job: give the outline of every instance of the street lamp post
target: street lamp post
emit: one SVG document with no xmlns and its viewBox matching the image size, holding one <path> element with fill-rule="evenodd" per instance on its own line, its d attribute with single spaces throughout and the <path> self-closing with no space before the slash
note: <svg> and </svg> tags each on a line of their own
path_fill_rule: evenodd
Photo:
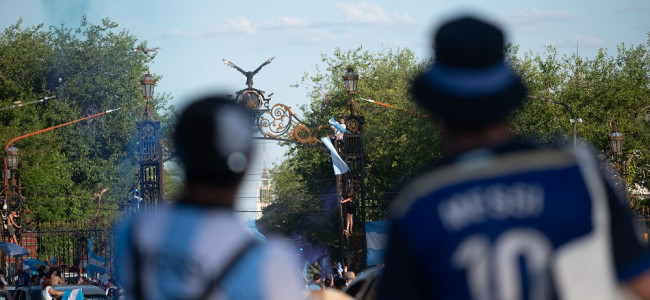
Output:
<svg viewBox="0 0 650 300">
<path fill-rule="evenodd" d="M 151 116 L 151 103 L 153 96 L 154 90 L 155 84 L 156 86 L 156 81 L 149 71 L 146 72 L 148 73 L 144 75 L 140 81 L 143 96 L 146 102 L 145 115 L 145 120 L 149 120 Z"/>
<path fill-rule="evenodd" d="M 613 153 L 617 156 L 622 154 L 622 148 L 624 140 L 624 138 L 623 134 L 617 131 L 614 131 L 609 134 L 610 148 L 612 152 Z"/>
<path fill-rule="evenodd" d="M 7 216 L 14 211 L 20 211 L 22 208 L 22 196 L 20 192 L 20 188 L 15 185 L 17 185 L 14 173 L 18 169 L 20 152 L 14 145 L 10 145 L 5 151 L 5 156 L 4 160 L 5 164 L 4 175 L 5 201 L 3 207 Z M 12 237 L 8 235 L 8 242 L 12 242 Z M 19 220 L 14 218 L 14 222 L 18 222 L 23 223 Z M 14 260 L 15 266 L 17 268 L 17 260 Z M 6 257 L 1 257 L 5 262 Z M 16 240 L 19 236 L 15 236 Z"/>
<path fill-rule="evenodd" d="M 15 170 L 18 168 L 19 160 L 19 155 L 20 155 L 19 151 L 14 145 L 10 145 L 5 154 L 6 154 L 7 164 L 7 168 L 11 170 Z"/>
<path fill-rule="evenodd" d="M 136 124 L 138 129 L 139 137 L 139 143 L 138 150 L 140 157 L 139 161 L 140 167 L 139 177 L 140 185 L 140 194 L 145 208 L 149 209 L 155 206 L 163 204 L 164 187 L 163 184 L 163 168 L 162 147 L 160 143 L 160 132 L 161 126 L 152 107 L 152 102 L 154 90 L 156 83 L 155 79 L 148 71 L 140 80 L 142 95 L 146 102 L 144 118 Z M 135 207 L 142 207 L 138 205 Z"/>
<path fill-rule="evenodd" d="M 348 94 L 348 95 L 352 95 L 356 94 L 358 80 L 359 78 L 358 74 L 356 74 L 351 66 L 348 66 L 346 74 L 343 77 L 345 87 Z"/>
<path fill-rule="evenodd" d="M 150 73 L 148 70 L 147 74 L 144 75 L 140 81 L 142 90 L 143 96 L 148 101 L 153 98 L 154 86 L 155 88 L 156 81 Z"/>
<path fill-rule="evenodd" d="M 621 134 L 617 129 L 609 134 L 610 149 L 613 154 L 615 158 L 615 165 L 617 170 L 620 171 L 623 176 L 623 180 L 625 181 L 626 189 L 627 187 L 626 168 L 625 164 L 620 164 L 620 156 L 623 152 L 622 149 L 624 141 L 624 137 L 622 133 Z"/>
<path fill-rule="evenodd" d="M 621 163 L 620 156 L 623 152 L 624 136 L 622 133 L 616 130 L 609 134 L 608 138 L 610 143 L 610 149 L 614 156 L 615 160 L 615 164 L 617 171 L 621 173 L 622 179 L 624 181 L 625 195 L 627 196 L 628 191 L 627 170 L 627 166 L 632 156 L 627 160 Z M 630 203 L 631 207 L 634 204 Z"/>
<path fill-rule="evenodd" d="M 12 173 L 18 169 L 20 151 L 13 145 L 10 145 L 5 152 L 5 167 L 4 171 L 5 195 L 6 193 L 5 201 L 3 207 L 4 210 L 7 210 L 7 214 L 11 212 L 14 209 L 9 207 L 7 201 L 10 194 L 13 199 L 14 195 L 14 189 L 9 187 L 9 179 L 13 178 Z"/>
<path fill-rule="evenodd" d="M 338 204 L 340 215 L 339 241 L 340 249 L 340 254 L 341 260 L 347 265 L 348 263 L 345 258 L 344 243 L 344 235 L 343 228 L 346 226 L 347 218 L 343 210 L 342 204 L 340 202 L 345 192 L 343 189 L 345 188 L 344 174 L 340 174 L 342 175 L 337 175 L 337 194 Z M 356 74 L 351 66 L 347 66 L 347 70 L 342 79 L 343 79 L 344 84 L 346 92 L 349 96 L 356 94 L 358 80 L 359 78 L 358 74 Z M 344 142 L 345 140 L 345 132 L 344 134 Z M 344 151 L 341 148 L 340 152 Z"/>
<path fill-rule="evenodd" d="M 362 127 L 365 122 L 364 117 L 356 114 L 358 110 L 352 98 L 357 92 L 359 76 L 350 65 L 346 71 L 342 78 L 346 92 L 350 97 L 350 115 L 345 118 L 346 127 L 349 132 L 344 133 L 343 142 L 343 146 L 341 152 L 342 157 L 350 167 L 350 171 L 339 176 L 338 180 L 339 184 L 339 195 L 341 196 L 345 193 L 352 192 L 355 198 L 353 204 L 356 208 L 356 214 L 352 214 L 353 223 L 357 225 L 352 227 L 353 234 L 346 235 L 346 246 L 347 252 L 343 250 L 343 243 L 341 255 L 346 264 L 361 268 L 365 263 L 365 255 L 358 255 L 365 252 L 365 237 L 363 233 L 365 232 L 365 194 L 364 190 L 365 170 L 365 166 L 363 150 L 363 131 Z M 346 214 L 346 222 L 350 222 L 347 218 Z M 343 241 L 343 231 L 341 238 Z"/>
</svg>

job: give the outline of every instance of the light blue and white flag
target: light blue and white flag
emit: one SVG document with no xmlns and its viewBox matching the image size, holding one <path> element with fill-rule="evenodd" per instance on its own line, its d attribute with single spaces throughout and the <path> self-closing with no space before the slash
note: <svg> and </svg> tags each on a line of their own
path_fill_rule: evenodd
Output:
<svg viewBox="0 0 650 300">
<path fill-rule="evenodd" d="M 308 279 L 307 268 L 308 270 L 308 264 L 309 263 L 305 262 L 303 268 L 301 275 L 303 277 L 301 278 Z"/>
<path fill-rule="evenodd" d="M 43 265 L 47 265 L 48 264 L 44 262 L 33 258 L 23 259 L 21 258 L 22 263 L 30 267 L 30 269 L 34 270 L 38 270 L 39 266 Z"/>
<path fill-rule="evenodd" d="M 338 154 L 333 145 L 328 137 L 324 137 L 320 139 L 324 144 L 330 151 L 335 175 L 339 175 L 345 173 L 349 171 L 349 167 L 347 165 L 341 158 Z"/>
<path fill-rule="evenodd" d="M 87 268 L 87 273 L 89 277 L 93 278 L 96 273 L 102 274 L 106 273 L 104 266 L 106 262 L 104 258 L 101 257 L 92 251 L 93 238 L 92 233 L 89 242 L 89 250 Z"/>
<path fill-rule="evenodd" d="M 390 221 L 377 221 L 373 222 L 365 222 L 367 251 L 367 260 L 366 265 L 370 266 L 373 265 L 378 265 L 384 262 L 386 253 L 390 228 Z"/>
<path fill-rule="evenodd" d="M 61 299 L 62 300 L 84 300 L 84 296 L 81 289 L 80 288 L 78 289 L 74 289 L 66 291 L 64 293 Z"/>
<path fill-rule="evenodd" d="M 260 241 L 265 242 L 267 242 L 267 238 L 261 233 L 259 231 L 256 226 L 256 221 L 249 217 L 246 223 L 246 226 L 255 238 L 256 238 Z"/>
<path fill-rule="evenodd" d="M 345 128 L 332 117 L 329 121 L 329 123 L 339 131 L 346 133 L 351 133 L 345 129 L 347 128 Z"/>
</svg>

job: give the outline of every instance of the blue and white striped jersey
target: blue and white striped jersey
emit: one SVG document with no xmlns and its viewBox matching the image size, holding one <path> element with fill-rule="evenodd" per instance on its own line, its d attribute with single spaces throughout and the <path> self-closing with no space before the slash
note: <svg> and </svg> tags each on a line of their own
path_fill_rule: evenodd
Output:
<svg viewBox="0 0 650 300">
<path fill-rule="evenodd" d="M 229 209 L 221 208 L 210 208 L 180 204 L 175 204 L 150 214 L 144 214 L 123 226 L 118 235 L 118 249 L 116 267 L 118 279 L 127 294 L 127 299 L 135 299 L 134 295 L 141 294 L 147 299 L 192 299 L 200 296 L 209 281 L 224 270 L 233 256 L 246 244 L 253 239 L 252 234 L 240 224 Z M 296 264 L 287 247 L 271 239 L 267 244 L 259 243 L 248 250 L 233 266 L 208 299 L 303 299 L 303 290 L 298 275 Z M 140 254 L 136 260 L 134 256 L 135 248 Z M 136 271 L 136 261 L 141 265 Z"/>
<path fill-rule="evenodd" d="M 482 150 L 466 154 L 422 176 L 406 187 L 394 203 L 394 220 L 390 238 L 384 279 L 379 294 L 384 299 L 553 299 L 618 299 L 620 291 L 619 282 L 632 278 L 650 268 L 650 256 L 636 235 L 630 217 L 623 200 L 604 177 L 591 153 L 586 150 L 541 149 L 512 145 L 506 150 Z"/>
</svg>

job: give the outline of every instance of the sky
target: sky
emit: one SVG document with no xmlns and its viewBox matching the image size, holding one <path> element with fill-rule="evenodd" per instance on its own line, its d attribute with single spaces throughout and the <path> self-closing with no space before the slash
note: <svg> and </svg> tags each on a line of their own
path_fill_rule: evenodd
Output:
<svg viewBox="0 0 650 300">
<path fill-rule="evenodd" d="M 337 47 L 344 50 L 362 47 L 370 52 L 398 48 L 409 48 L 421 59 L 431 56 L 431 38 L 434 28 L 451 17 L 464 13 L 471 13 L 495 22 L 504 29 L 508 41 L 520 46 L 520 50 L 541 54 L 548 45 L 556 47 L 560 55 L 570 55 L 578 51 L 584 58 L 594 57 L 599 48 L 606 48 L 611 56 L 616 54 L 616 47 L 622 43 L 629 46 L 647 43 L 650 30 L 650 0 L 606 0 L 467 0 L 339 1 L 319 0 L 249 1 L 169 0 L 147 1 L 121 0 L 104 1 L 96 0 L 0 0 L 0 30 L 22 18 L 26 26 L 41 24 L 77 27 L 83 15 L 92 23 L 98 23 L 104 18 L 108 18 L 147 44 L 149 48 L 161 47 L 149 70 L 163 78 L 157 84 L 156 93 L 169 93 L 173 98 L 172 103 L 182 107 L 198 95 L 211 91 L 234 92 L 245 88 L 245 76 L 221 62 L 225 58 L 247 71 L 253 70 L 272 56 L 274 61 L 262 69 L 254 78 L 254 87 L 274 94 L 270 102 L 289 105 L 300 116 L 299 106 L 308 103 L 309 86 L 299 83 L 304 73 L 314 74 L 317 66 L 321 65 L 321 55 L 331 55 Z M 261 146 L 239 192 L 238 210 L 255 210 L 254 196 L 262 166 Z M 282 161 L 285 149 L 272 142 L 266 142 L 267 168 Z M 241 213 L 242 219 L 254 215 Z"/>
</svg>

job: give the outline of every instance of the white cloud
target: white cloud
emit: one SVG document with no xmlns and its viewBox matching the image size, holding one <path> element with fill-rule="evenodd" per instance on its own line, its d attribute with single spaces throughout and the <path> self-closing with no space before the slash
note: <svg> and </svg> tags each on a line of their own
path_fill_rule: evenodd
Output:
<svg viewBox="0 0 650 300">
<path fill-rule="evenodd" d="M 172 37 L 195 37 L 199 35 L 195 32 L 185 31 L 175 27 L 170 31 L 163 35 L 165 36 Z"/>
<path fill-rule="evenodd" d="M 415 20 L 410 17 L 407 13 L 397 14 L 398 13 L 394 14 L 396 21 L 400 23 L 413 24 L 415 23 Z"/>
<path fill-rule="evenodd" d="M 279 37 L 279 40 L 294 44 L 315 44 L 334 39 L 338 36 L 331 33 L 332 28 L 336 28 L 350 24 L 388 25 L 411 24 L 417 23 L 406 13 L 392 12 L 375 3 L 366 0 L 353 4 L 339 2 L 333 4 L 343 15 L 343 20 L 333 20 L 329 18 L 324 21 L 306 21 L 298 17 L 286 16 L 263 20 L 252 19 L 241 17 L 231 18 L 206 24 L 199 28 L 193 29 L 178 27 L 164 33 L 162 36 L 176 38 L 212 37 L 226 35 L 258 36 L 275 31 L 282 31 L 283 35 Z"/>
<path fill-rule="evenodd" d="M 237 34 L 244 34 L 251 35 L 257 33 L 257 29 L 255 27 L 248 19 L 244 18 L 239 18 L 235 19 L 228 19 L 224 22 L 226 23 L 218 24 L 215 29 L 219 32 L 217 33 L 228 34 L 232 33 Z"/>
<path fill-rule="evenodd" d="M 414 23 L 413 19 L 406 13 L 398 14 L 400 13 L 390 13 L 378 4 L 366 1 L 362 1 L 356 4 L 340 3 L 334 3 L 335 7 L 345 14 L 345 21 L 353 23 L 380 24 L 409 23 Z"/>
<path fill-rule="evenodd" d="M 326 42 L 330 42 L 336 39 L 336 35 L 333 34 L 327 31 L 310 29 L 306 29 L 302 30 L 292 30 L 288 32 L 284 37 L 288 43 L 292 44 L 307 45 L 312 45 L 321 43 Z"/>
<path fill-rule="evenodd" d="M 517 24 L 550 21 L 569 20 L 577 18 L 576 15 L 570 12 L 562 10 L 555 11 L 545 10 L 547 11 L 539 10 L 536 8 L 531 8 L 523 10 L 519 10 L 512 18 L 506 19 L 506 23 Z"/>
<path fill-rule="evenodd" d="M 214 36 L 228 34 L 234 34 L 255 35 L 266 29 L 299 28 L 305 28 L 310 26 L 310 24 L 303 20 L 295 17 L 280 17 L 275 19 L 263 21 L 257 23 L 253 23 L 245 18 L 227 19 L 220 23 L 212 23 L 199 30 L 183 30 L 178 28 L 174 28 L 170 31 L 166 32 L 163 36 L 172 37 L 186 37 L 209 36 Z"/>
<path fill-rule="evenodd" d="M 260 27 L 273 28 L 296 27 L 306 27 L 310 25 L 305 21 L 301 19 L 294 17 L 282 17 L 275 19 L 261 22 Z"/>
<path fill-rule="evenodd" d="M 574 42 L 574 44 L 576 40 L 579 44 L 579 45 L 590 46 L 600 47 L 604 45 L 604 41 L 600 38 L 591 36 L 587 36 L 575 35 L 571 38 Z"/>
<path fill-rule="evenodd" d="M 592 49 L 596 49 L 604 46 L 605 44 L 601 38 L 593 36 L 577 35 L 572 35 L 574 36 L 564 38 L 560 40 L 555 40 L 547 41 L 543 43 L 544 47 L 548 46 L 552 46 L 558 48 L 575 49 L 577 42 L 580 49 L 586 48 Z"/>
<path fill-rule="evenodd" d="M 254 22 L 244 17 L 231 18 L 205 25 L 201 28 L 193 29 L 174 28 L 164 33 L 163 37 L 182 38 L 188 38 L 206 36 L 235 35 L 258 35 L 271 30 L 284 30 L 291 38 L 312 41 L 326 40 L 331 38 L 331 34 L 325 34 L 330 29 L 322 29 L 333 27 L 344 26 L 351 23 L 358 24 L 390 25 L 401 24 L 413 24 L 417 23 L 406 13 L 389 12 L 378 4 L 364 0 L 354 4 L 338 2 L 333 4 L 344 16 L 343 20 L 330 20 L 319 22 L 308 22 L 300 18 L 292 16 L 286 16 Z"/>
</svg>

